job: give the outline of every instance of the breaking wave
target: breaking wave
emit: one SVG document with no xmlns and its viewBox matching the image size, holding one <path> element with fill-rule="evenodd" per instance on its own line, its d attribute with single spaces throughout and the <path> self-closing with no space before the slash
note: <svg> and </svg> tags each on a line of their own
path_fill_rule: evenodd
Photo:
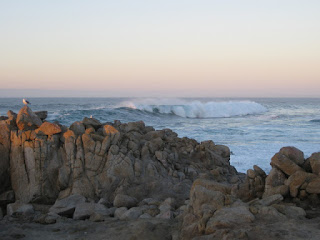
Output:
<svg viewBox="0 0 320 240">
<path fill-rule="evenodd" d="M 226 101 L 222 102 L 216 101 L 205 102 L 205 103 L 198 101 L 191 101 L 175 100 L 168 99 L 164 100 L 158 100 L 130 102 L 126 102 L 122 104 L 122 107 L 144 111 L 152 113 L 171 114 L 179 116 L 185 118 L 215 118 L 228 117 L 248 115 L 256 114 L 260 114 L 266 112 L 267 108 L 260 104 L 252 101 Z"/>
</svg>

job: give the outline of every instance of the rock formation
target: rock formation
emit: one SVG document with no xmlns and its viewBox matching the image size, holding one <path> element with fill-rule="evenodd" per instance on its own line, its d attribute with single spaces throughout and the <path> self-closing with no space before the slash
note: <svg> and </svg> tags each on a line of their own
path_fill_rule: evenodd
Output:
<svg viewBox="0 0 320 240">
<path fill-rule="evenodd" d="M 76 220 L 88 219 L 95 222 L 110 221 L 107 219 L 118 219 L 128 221 L 138 221 L 161 219 L 176 229 L 170 234 L 173 239 L 259 239 L 252 236 L 263 231 L 253 227 L 262 222 L 269 224 L 303 220 L 311 207 L 318 207 L 320 191 L 320 153 L 315 153 L 306 159 L 301 151 L 293 147 L 283 147 L 271 160 L 272 169 L 268 176 L 258 165 L 248 170 L 247 174 L 239 173 L 230 164 L 230 151 L 228 147 L 216 144 L 211 141 L 199 142 L 188 138 L 180 138 L 170 129 L 156 130 L 141 122 L 122 123 L 118 121 L 104 124 L 93 118 L 85 118 L 81 121 L 75 122 L 69 127 L 45 121 L 48 113 L 42 112 L 33 113 L 29 106 L 24 106 L 17 115 L 10 110 L 6 119 L 0 121 L 0 219 L 4 214 L 6 221 L 19 217 L 30 221 L 48 224 L 57 222 L 64 218 L 72 218 Z"/>
</svg>

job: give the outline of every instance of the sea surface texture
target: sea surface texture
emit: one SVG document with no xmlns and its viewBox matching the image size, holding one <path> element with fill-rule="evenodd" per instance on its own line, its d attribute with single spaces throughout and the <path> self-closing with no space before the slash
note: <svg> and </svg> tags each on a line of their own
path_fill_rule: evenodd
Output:
<svg viewBox="0 0 320 240">
<path fill-rule="evenodd" d="M 48 110 L 48 121 L 57 121 L 68 126 L 75 121 L 92 116 L 102 122 L 112 122 L 116 120 L 127 122 L 143 120 L 147 125 L 151 125 L 157 129 L 169 128 L 178 133 L 179 137 L 193 138 L 199 141 L 212 140 L 217 144 L 228 145 L 232 151 L 231 162 L 240 172 L 244 172 L 256 164 L 268 172 L 271 168 L 269 163 L 271 158 L 283 146 L 295 146 L 304 152 L 306 158 L 314 152 L 320 152 L 320 99 L 216 99 L 180 99 L 114 98 L 30 98 L 32 111 Z M 23 106 L 22 99 L 12 98 L 0 98 L 0 115 L 5 115 L 8 110 L 18 111 Z"/>
</svg>

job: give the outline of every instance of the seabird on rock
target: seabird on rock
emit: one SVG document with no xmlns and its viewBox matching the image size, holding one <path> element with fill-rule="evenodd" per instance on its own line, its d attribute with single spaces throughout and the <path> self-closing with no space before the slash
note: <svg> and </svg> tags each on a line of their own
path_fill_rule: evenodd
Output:
<svg viewBox="0 0 320 240">
<path fill-rule="evenodd" d="M 93 118 L 92 114 L 90 117 L 91 118 Z"/>
<path fill-rule="evenodd" d="M 30 103 L 30 102 L 25 99 L 23 99 L 23 104 L 27 105 L 32 103 Z"/>
</svg>

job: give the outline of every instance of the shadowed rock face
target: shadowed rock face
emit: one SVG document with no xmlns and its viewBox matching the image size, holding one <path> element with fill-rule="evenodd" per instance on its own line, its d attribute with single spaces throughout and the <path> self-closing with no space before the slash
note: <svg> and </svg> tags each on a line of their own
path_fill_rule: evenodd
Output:
<svg viewBox="0 0 320 240">
<path fill-rule="evenodd" d="M 47 122 L 42 123 L 40 119 L 28 106 L 24 106 L 17 115 L 16 124 L 10 125 L 7 121 L 2 121 L 0 150 L 4 153 L 1 161 L 3 172 L 7 171 L 10 167 L 11 184 L 16 196 L 16 200 L 26 203 L 33 202 L 52 203 L 58 198 L 63 198 L 73 194 L 80 194 L 91 199 L 105 198 L 112 203 L 116 194 L 125 194 L 140 200 L 148 196 L 164 199 L 171 196 L 181 200 L 187 199 L 192 181 L 202 173 L 217 169 L 223 169 L 225 179 L 237 173 L 229 163 L 230 151 L 226 146 L 216 145 L 211 141 L 199 143 L 192 139 L 184 138 L 178 138 L 177 134 L 168 129 L 157 131 L 141 122 L 123 124 L 116 120 L 114 124 L 102 124 L 96 119 L 86 118 L 81 122 L 75 122 L 68 128 Z M 14 112 L 9 115 L 14 116 Z"/>
</svg>

